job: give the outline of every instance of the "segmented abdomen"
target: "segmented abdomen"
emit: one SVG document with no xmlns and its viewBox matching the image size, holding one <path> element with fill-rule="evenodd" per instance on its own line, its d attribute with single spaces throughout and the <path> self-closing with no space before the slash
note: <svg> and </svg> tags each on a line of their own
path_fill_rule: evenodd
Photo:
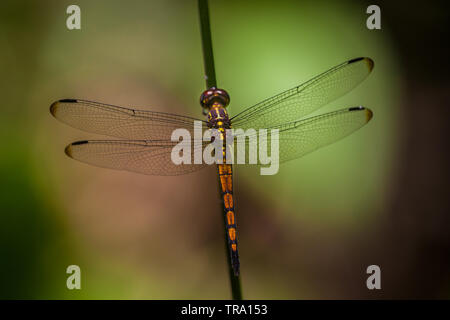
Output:
<svg viewBox="0 0 450 320">
<path fill-rule="evenodd" d="M 231 257 L 231 263 L 235 276 L 239 275 L 239 258 L 237 246 L 237 227 L 235 217 L 234 202 L 233 193 L 233 189 L 232 166 L 228 164 L 221 164 L 223 165 L 218 165 L 218 169 L 224 210 L 225 214 L 226 226 L 226 230 Z"/>
</svg>

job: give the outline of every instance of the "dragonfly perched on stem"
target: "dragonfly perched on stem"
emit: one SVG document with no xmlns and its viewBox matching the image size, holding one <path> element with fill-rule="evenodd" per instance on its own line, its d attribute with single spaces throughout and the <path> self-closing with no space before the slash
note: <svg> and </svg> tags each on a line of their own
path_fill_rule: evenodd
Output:
<svg viewBox="0 0 450 320">
<path fill-rule="evenodd" d="M 138 110 L 83 100 L 75 99 L 65 99 L 54 102 L 50 108 L 51 114 L 61 121 L 81 130 L 116 137 L 123 140 L 89 140 L 74 142 L 66 147 L 65 152 L 69 157 L 96 166 L 153 175 L 177 175 L 186 174 L 207 167 L 205 163 L 176 164 L 172 160 L 172 150 L 180 142 L 172 140 L 172 133 L 177 129 L 185 129 L 194 136 L 194 121 L 201 121 L 203 131 L 212 128 L 218 130 L 222 140 L 226 140 L 227 129 L 233 128 L 250 129 L 279 129 L 279 163 L 300 157 L 314 150 L 343 138 L 366 124 L 372 117 L 371 110 L 360 106 L 347 108 L 317 116 L 303 119 L 303 117 L 350 91 L 366 78 L 373 68 L 374 64 L 370 58 L 356 58 L 338 65 L 302 84 L 265 100 L 232 117 L 228 115 L 226 108 L 230 101 L 228 93 L 224 89 L 211 88 L 202 93 L 200 101 L 207 115 L 205 120 L 168 113 Z M 233 193 L 233 172 L 232 165 L 226 162 L 226 146 L 223 145 L 224 162 L 217 165 L 226 222 L 226 230 L 231 256 L 231 264 L 235 275 L 239 275 L 240 266 L 237 245 L 236 217 Z M 191 149 L 195 145 L 205 148 L 207 144 L 200 136 L 200 141 L 184 141 Z"/>
</svg>

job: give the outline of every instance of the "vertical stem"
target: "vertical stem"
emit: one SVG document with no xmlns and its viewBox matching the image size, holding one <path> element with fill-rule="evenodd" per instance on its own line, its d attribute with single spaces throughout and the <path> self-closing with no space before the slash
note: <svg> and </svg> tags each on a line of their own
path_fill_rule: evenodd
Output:
<svg viewBox="0 0 450 320">
<path fill-rule="evenodd" d="M 210 25 L 208 4 L 207 0 L 198 0 L 199 13 L 200 19 L 201 33 L 203 52 L 206 85 L 207 89 L 217 86 L 216 80 L 211 34 Z M 240 276 L 235 276 L 231 264 L 230 257 L 231 255 L 226 232 L 224 232 L 226 258 L 228 267 L 232 296 L 233 299 L 238 300 L 242 300 L 242 293 L 240 280 Z M 222 209 L 221 214 L 223 217 L 223 230 L 226 230 L 226 219 Z M 220 186 L 219 188 L 219 196 L 220 194 Z"/>
<path fill-rule="evenodd" d="M 200 20 L 201 32 L 202 42 L 204 61 L 205 77 L 207 89 L 217 86 L 216 79 L 214 63 L 213 50 L 212 45 L 210 24 L 208 4 L 207 0 L 198 0 Z"/>
</svg>

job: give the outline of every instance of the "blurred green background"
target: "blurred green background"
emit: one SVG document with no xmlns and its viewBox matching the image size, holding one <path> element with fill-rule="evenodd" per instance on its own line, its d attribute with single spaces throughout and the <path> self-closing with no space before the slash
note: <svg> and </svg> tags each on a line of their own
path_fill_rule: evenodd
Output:
<svg viewBox="0 0 450 320">
<path fill-rule="evenodd" d="M 177 177 L 154 177 L 93 167 L 68 159 L 63 151 L 68 142 L 101 137 L 73 129 L 52 118 L 48 108 L 53 101 L 64 98 L 78 98 L 150 110 L 171 112 L 200 117 L 199 95 L 204 89 L 202 54 L 196 1 L 19 1 L 1 1 L 0 52 L 2 101 L 0 167 L 1 176 L 0 253 L 0 298 L 41 299 L 225 299 L 230 295 L 215 169 Z M 448 172 L 438 140 L 445 128 L 440 115 L 425 109 L 442 106 L 446 98 L 446 83 L 423 66 L 440 60 L 419 60 L 421 44 L 416 42 L 433 24 L 436 29 L 448 19 L 441 10 L 417 7 L 403 13 L 402 6 L 381 2 L 382 30 L 367 30 L 366 25 L 368 1 L 209 1 L 218 84 L 229 92 L 232 101 L 228 111 L 233 115 L 251 105 L 298 84 L 348 59 L 367 55 L 376 62 L 372 74 L 352 92 L 320 110 L 317 114 L 361 104 L 374 110 L 374 119 L 366 126 L 340 142 L 283 165 L 276 176 L 260 176 L 255 168 L 236 168 L 235 181 L 243 292 L 246 299 L 272 299 L 449 297 L 448 204 L 444 201 Z M 366 267 L 372 264 L 381 265 L 383 290 L 375 292 L 366 289 Z M 67 290 L 65 268 L 73 263 L 82 267 L 82 290 Z M 81 30 L 66 29 L 66 8 L 73 3 L 81 7 Z M 427 14 L 418 31 L 412 35 L 404 25 L 421 17 L 420 11 Z"/>
</svg>

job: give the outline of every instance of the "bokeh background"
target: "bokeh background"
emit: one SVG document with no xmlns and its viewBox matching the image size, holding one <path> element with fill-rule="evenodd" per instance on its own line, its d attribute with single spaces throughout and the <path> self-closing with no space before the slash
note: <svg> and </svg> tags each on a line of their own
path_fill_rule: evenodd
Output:
<svg viewBox="0 0 450 320">
<path fill-rule="evenodd" d="M 450 298 L 450 279 L 448 111 L 449 87 L 448 13 L 440 4 L 380 1 L 382 30 L 366 29 L 366 7 L 374 3 L 359 1 L 209 1 L 218 84 L 231 94 L 230 114 L 234 114 L 259 101 L 294 86 L 348 59 L 367 55 L 376 62 L 372 74 L 352 92 L 322 109 L 318 113 L 361 104 L 372 109 L 375 116 L 368 125 L 340 142 L 283 165 L 276 176 L 259 176 L 257 168 L 236 168 L 235 184 L 244 299 L 333 299 Z M 0 299 L 230 299 L 221 212 L 215 168 L 179 177 L 155 177 L 88 166 L 65 157 L 64 148 L 71 141 L 101 137 L 76 130 L 57 121 L 48 113 L 51 102 L 64 98 L 79 98 L 144 109 L 179 113 L 200 117 L 199 95 L 204 89 L 202 54 L 196 1 L 4 1 L 0 3 L 1 131 L 0 168 Z M 66 289 L 66 268 L 73 263 L 82 267 L 82 290 Z M 366 267 L 372 264 L 381 266 L 382 290 L 369 291 L 366 287 Z M 82 30 L 66 29 L 66 9 L 71 3 L 81 6 Z"/>
</svg>

